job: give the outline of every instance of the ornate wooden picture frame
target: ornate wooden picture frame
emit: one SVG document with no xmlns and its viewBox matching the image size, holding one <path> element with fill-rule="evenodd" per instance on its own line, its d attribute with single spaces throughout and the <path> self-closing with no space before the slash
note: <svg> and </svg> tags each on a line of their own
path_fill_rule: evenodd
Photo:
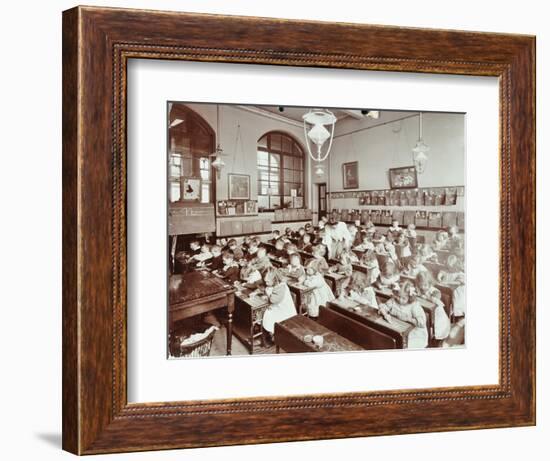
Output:
<svg viewBox="0 0 550 461">
<path fill-rule="evenodd" d="M 528 36 L 346 24 L 85 7 L 77 7 L 63 13 L 63 449 L 78 454 L 85 454 L 346 437 L 535 425 L 535 38 Z M 498 77 L 500 92 L 500 276 L 499 383 L 495 385 L 406 390 L 192 401 L 144 403 L 127 403 L 126 252 L 126 148 L 127 62 L 133 58 L 260 64 Z"/>
</svg>

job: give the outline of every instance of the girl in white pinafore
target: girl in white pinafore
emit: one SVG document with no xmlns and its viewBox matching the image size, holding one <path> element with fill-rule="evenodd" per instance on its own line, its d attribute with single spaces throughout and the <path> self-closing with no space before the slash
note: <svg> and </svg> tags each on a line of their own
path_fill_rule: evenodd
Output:
<svg viewBox="0 0 550 461">
<path fill-rule="evenodd" d="M 304 282 L 305 286 L 314 288 L 309 298 L 307 309 L 309 316 L 315 318 L 319 317 L 319 306 L 326 306 L 327 302 L 335 300 L 335 297 L 331 289 L 324 278 L 324 276 L 320 273 L 314 260 L 311 260 L 306 266 L 306 278 Z"/>
<path fill-rule="evenodd" d="M 401 286 L 394 288 L 394 295 L 386 303 L 379 305 L 379 311 L 390 323 L 392 316 L 409 323 L 415 327 L 408 333 L 408 343 L 407 348 L 413 349 L 426 348 L 428 344 L 428 336 L 427 321 L 425 313 L 416 298 L 416 291 L 412 282 L 406 281 Z"/>
<path fill-rule="evenodd" d="M 263 316 L 263 328 L 272 335 L 274 332 L 274 323 L 281 322 L 297 314 L 293 299 L 289 289 L 283 277 L 277 269 L 273 268 L 269 268 L 265 274 L 264 279 L 266 286 L 266 294 L 270 303 Z"/>
</svg>

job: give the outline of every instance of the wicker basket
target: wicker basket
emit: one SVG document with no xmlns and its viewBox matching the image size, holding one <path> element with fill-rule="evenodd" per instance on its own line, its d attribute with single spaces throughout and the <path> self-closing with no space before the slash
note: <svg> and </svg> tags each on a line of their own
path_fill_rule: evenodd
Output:
<svg viewBox="0 0 550 461">
<path fill-rule="evenodd" d="M 205 357 L 209 356 L 214 336 L 217 330 L 212 328 L 212 331 L 205 337 L 197 341 L 183 345 L 181 345 L 181 340 L 185 337 L 177 337 L 173 339 L 175 340 L 171 345 L 171 354 L 175 357 Z"/>
</svg>

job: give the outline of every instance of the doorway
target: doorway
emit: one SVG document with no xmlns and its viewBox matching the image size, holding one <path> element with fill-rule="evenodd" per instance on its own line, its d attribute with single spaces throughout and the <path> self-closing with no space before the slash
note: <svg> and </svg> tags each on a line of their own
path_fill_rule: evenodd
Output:
<svg viewBox="0 0 550 461">
<path fill-rule="evenodd" d="M 318 218 L 319 220 L 325 216 L 327 215 L 327 190 L 326 183 L 319 183 L 318 185 L 317 183 L 318 191 Z"/>
</svg>

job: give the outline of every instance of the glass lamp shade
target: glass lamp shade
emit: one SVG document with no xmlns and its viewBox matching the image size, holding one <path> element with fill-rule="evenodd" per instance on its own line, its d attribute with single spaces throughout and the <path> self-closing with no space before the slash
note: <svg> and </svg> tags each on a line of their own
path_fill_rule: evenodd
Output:
<svg viewBox="0 0 550 461">
<path fill-rule="evenodd" d="M 318 165 L 315 169 L 315 174 L 320 177 L 324 175 L 324 170 L 322 166 L 323 165 Z"/>
<path fill-rule="evenodd" d="M 417 142 L 415 146 L 412 151 L 413 153 L 413 161 L 418 172 L 419 173 L 423 173 L 425 169 L 428 159 L 427 153 L 430 149 L 424 142 L 421 137 Z"/>
<path fill-rule="evenodd" d="M 308 138 L 314 143 L 318 146 L 322 146 L 326 141 L 326 140 L 330 138 L 330 133 L 322 124 L 318 124 L 313 126 L 313 127 L 308 133 Z"/>
<path fill-rule="evenodd" d="M 337 120 L 333 113 L 327 110 L 312 110 L 303 115 L 305 138 L 308 152 L 312 160 L 320 162 L 327 158 L 331 148 L 334 131 L 334 125 Z M 320 153 L 323 146 L 329 139 L 330 141 L 329 145 L 324 154 Z M 310 144 L 314 144 L 316 147 L 316 155 L 313 154 Z M 330 126 L 330 131 L 326 128 Z"/>
<path fill-rule="evenodd" d="M 219 171 L 220 170 L 225 166 L 225 162 L 219 156 L 215 158 L 211 165 L 217 170 Z"/>
</svg>

